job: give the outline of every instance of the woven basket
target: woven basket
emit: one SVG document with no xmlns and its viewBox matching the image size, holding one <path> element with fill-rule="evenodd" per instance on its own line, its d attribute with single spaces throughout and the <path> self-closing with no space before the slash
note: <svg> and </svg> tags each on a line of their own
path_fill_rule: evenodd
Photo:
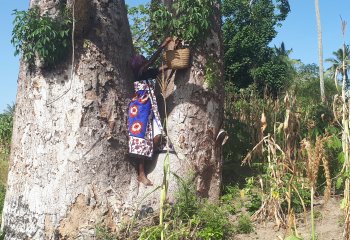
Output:
<svg viewBox="0 0 350 240">
<path fill-rule="evenodd" d="M 189 48 L 183 48 L 185 49 L 169 50 L 164 53 L 164 58 L 166 62 L 168 67 L 171 69 L 184 69 L 189 67 L 189 64 L 190 52 Z"/>
</svg>

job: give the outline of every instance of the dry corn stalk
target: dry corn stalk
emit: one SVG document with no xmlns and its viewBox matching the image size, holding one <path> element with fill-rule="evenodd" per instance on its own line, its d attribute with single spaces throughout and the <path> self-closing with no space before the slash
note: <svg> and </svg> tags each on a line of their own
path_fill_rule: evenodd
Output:
<svg viewBox="0 0 350 240">
<path fill-rule="evenodd" d="M 342 21 L 343 48 L 342 70 L 343 71 L 342 94 L 342 126 L 343 130 L 342 139 L 342 145 L 344 156 L 344 163 L 343 170 L 347 175 L 350 171 L 349 152 L 349 146 L 350 140 L 349 142 L 350 135 L 349 128 L 350 116 L 349 112 L 350 102 L 347 96 L 349 92 L 347 89 L 346 68 L 347 57 L 345 53 L 345 38 L 346 22 L 341 19 Z M 349 194 L 350 188 L 350 181 L 348 176 L 345 181 L 345 185 L 344 194 L 343 204 L 345 211 L 345 219 L 343 235 L 343 239 L 350 239 L 350 198 Z"/>
<path fill-rule="evenodd" d="M 280 204 L 284 201 L 283 197 L 279 196 L 278 190 L 282 187 L 284 183 L 282 179 L 285 173 L 283 171 L 284 168 L 282 166 L 284 165 L 283 160 L 285 158 L 285 154 L 281 148 L 275 141 L 269 133 L 268 135 L 264 137 L 258 145 L 253 148 L 253 151 L 257 149 L 259 146 L 263 146 L 265 151 L 267 151 L 267 162 L 269 175 L 272 177 L 269 188 L 263 185 L 263 181 L 260 181 L 261 185 L 260 187 L 262 192 L 266 195 L 263 200 L 262 204 L 258 211 L 255 212 L 252 217 L 252 220 L 265 220 L 268 218 L 274 219 L 278 227 L 284 227 L 286 223 L 286 217 Z M 251 154 L 248 154 L 244 161 L 249 163 Z"/>
<path fill-rule="evenodd" d="M 263 135 L 267 128 L 268 123 L 265 111 L 262 112 L 260 119 L 260 129 L 261 139 L 257 144 L 247 155 L 243 160 L 241 164 L 250 164 L 253 155 L 257 152 L 263 152 L 262 156 L 266 156 L 266 161 L 265 163 L 267 168 L 268 182 L 263 184 L 260 188 L 263 195 L 262 204 L 258 211 L 253 214 L 252 219 L 255 220 L 259 220 L 274 219 L 278 227 L 285 227 L 288 223 L 291 227 L 293 225 L 293 221 L 289 221 L 293 216 L 291 206 L 292 197 L 291 190 L 297 189 L 293 185 L 294 178 L 293 177 L 287 181 L 287 173 L 293 176 L 297 175 L 296 159 L 294 159 L 294 153 L 298 153 L 296 152 L 300 129 L 298 117 L 293 111 L 295 99 L 287 94 L 284 100 L 284 104 L 286 107 L 285 120 L 281 123 L 274 121 L 274 134 L 266 133 L 266 136 Z M 284 140 L 282 147 L 276 142 L 275 137 L 278 134 L 282 133 L 282 129 Z M 288 215 L 285 214 L 280 204 L 286 200 L 288 201 Z M 290 189 L 285 193 L 280 191 L 282 189 Z M 280 107 L 276 101 L 274 107 Z M 305 210 L 305 206 L 302 199 L 301 200 Z M 279 112 L 276 108 L 274 112 Z M 298 196 L 301 195 L 297 192 Z M 270 117 L 269 119 L 274 119 Z"/>
<path fill-rule="evenodd" d="M 316 138 L 315 147 L 308 140 L 304 139 L 302 142 L 302 148 L 306 150 L 307 154 L 307 172 L 310 183 L 313 187 L 316 187 L 320 164 L 322 161 L 325 176 L 326 180 L 326 186 L 324 194 L 325 201 L 329 199 L 331 190 L 331 177 L 330 173 L 329 164 L 325 150 L 324 145 L 326 141 L 331 137 L 327 136 L 325 137 L 319 136 Z"/>
<path fill-rule="evenodd" d="M 325 176 L 326 180 L 326 187 L 324 191 L 324 197 L 325 201 L 329 200 L 331 192 L 331 177 L 329 165 L 328 159 L 324 156 L 323 155 L 322 160 L 324 171 Z"/>
</svg>

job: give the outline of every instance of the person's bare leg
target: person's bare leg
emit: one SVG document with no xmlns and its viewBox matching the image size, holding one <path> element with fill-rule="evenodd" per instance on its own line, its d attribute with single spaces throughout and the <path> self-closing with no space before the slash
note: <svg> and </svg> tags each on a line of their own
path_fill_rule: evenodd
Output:
<svg viewBox="0 0 350 240">
<path fill-rule="evenodd" d="M 162 135 L 161 137 L 161 134 L 156 135 L 153 139 L 153 146 L 154 150 L 157 150 L 155 151 L 159 150 L 161 139 Z"/>
<path fill-rule="evenodd" d="M 144 161 L 145 163 L 144 159 L 140 159 L 139 161 L 138 172 L 138 181 L 141 182 L 147 186 L 151 186 L 153 185 L 152 183 L 147 177 L 144 170 Z"/>
</svg>

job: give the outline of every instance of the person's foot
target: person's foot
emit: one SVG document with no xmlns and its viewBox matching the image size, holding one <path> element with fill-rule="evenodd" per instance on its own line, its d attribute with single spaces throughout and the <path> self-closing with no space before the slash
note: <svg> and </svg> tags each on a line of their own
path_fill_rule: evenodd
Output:
<svg viewBox="0 0 350 240">
<path fill-rule="evenodd" d="M 153 186 L 153 183 L 144 175 L 139 175 L 137 178 L 137 180 L 147 186 Z"/>
</svg>

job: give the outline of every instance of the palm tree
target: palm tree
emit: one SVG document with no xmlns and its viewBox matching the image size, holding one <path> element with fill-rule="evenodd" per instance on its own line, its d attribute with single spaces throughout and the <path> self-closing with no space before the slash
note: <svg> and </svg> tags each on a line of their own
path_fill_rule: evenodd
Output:
<svg viewBox="0 0 350 240">
<path fill-rule="evenodd" d="M 323 63 L 323 55 L 322 36 L 322 31 L 320 14 L 319 5 L 319 1 L 317 0 L 315 0 L 316 19 L 317 21 L 318 39 L 318 44 L 319 62 L 319 68 L 320 86 L 321 98 L 322 102 L 325 102 L 326 98 L 325 99 L 324 80 L 324 75 L 323 70 L 324 72 Z"/>
<path fill-rule="evenodd" d="M 6 108 L 3 113 L 4 114 L 13 116 L 15 109 L 15 105 L 13 102 L 10 106 L 10 104 L 7 104 Z"/>
<path fill-rule="evenodd" d="M 275 44 L 274 48 L 274 52 L 275 52 L 277 56 L 289 56 L 289 55 L 292 51 L 292 49 L 287 50 L 283 41 L 279 47 L 278 48 Z"/>
<path fill-rule="evenodd" d="M 344 48 L 344 57 L 343 54 L 343 49 L 341 48 L 336 51 L 333 52 L 333 58 L 328 58 L 324 61 L 331 63 L 332 65 L 326 70 L 330 72 L 331 72 L 334 77 L 336 78 L 336 76 L 339 71 L 343 79 L 344 76 L 346 80 L 347 83 L 348 81 L 348 68 L 350 64 L 349 55 L 350 57 L 350 47 L 349 45 L 345 45 Z M 343 58 L 345 63 L 344 66 L 346 67 L 343 67 Z"/>
<path fill-rule="evenodd" d="M 293 51 L 292 49 L 286 49 L 284 42 L 283 41 L 279 47 L 278 47 L 275 45 L 273 50 L 276 57 L 286 64 L 290 74 L 293 75 L 296 73 L 295 66 L 301 63 L 302 62 L 298 59 L 293 59 L 289 57 L 290 53 L 294 52 Z"/>
</svg>

